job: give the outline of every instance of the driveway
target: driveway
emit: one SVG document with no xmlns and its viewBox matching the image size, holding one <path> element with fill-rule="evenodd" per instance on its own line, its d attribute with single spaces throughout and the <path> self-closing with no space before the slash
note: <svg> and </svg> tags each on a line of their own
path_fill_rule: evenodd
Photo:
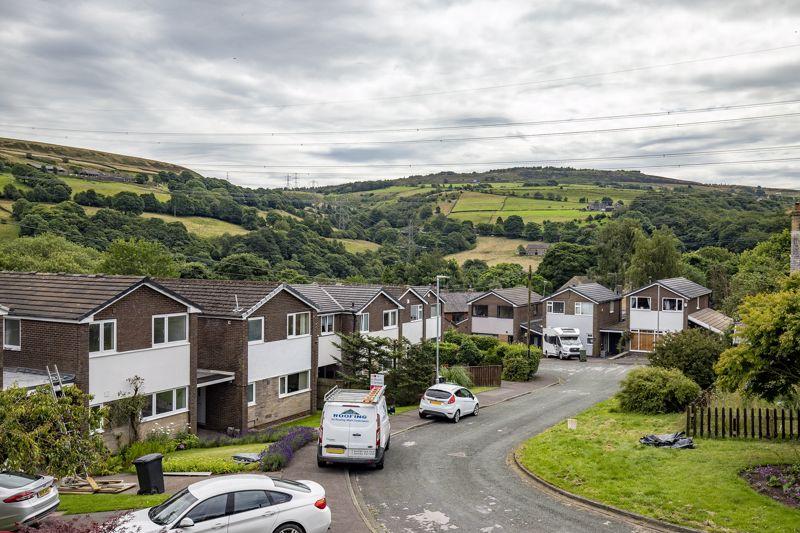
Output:
<svg viewBox="0 0 800 533">
<path fill-rule="evenodd" d="M 542 531 L 572 532 L 607 531 L 612 532 L 637 530 L 633 526 L 542 493 L 521 477 L 507 462 L 510 452 L 526 439 L 612 395 L 618 389 L 618 383 L 633 366 L 596 361 L 587 363 L 548 360 L 542 362 L 540 373 L 544 379 L 561 379 L 561 383 L 481 411 L 480 416 L 463 418 L 461 424 L 438 422 L 393 437 L 384 470 L 353 469 L 354 487 L 379 526 L 390 532 L 430 532 L 451 531 L 488 533 Z"/>
</svg>

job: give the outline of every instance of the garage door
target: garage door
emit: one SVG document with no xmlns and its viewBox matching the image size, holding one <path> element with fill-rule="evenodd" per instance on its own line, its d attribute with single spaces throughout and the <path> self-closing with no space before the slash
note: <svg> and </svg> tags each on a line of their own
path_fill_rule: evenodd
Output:
<svg viewBox="0 0 800 533">
<path fill-rule="evenodd" d="M 656 332 L 638 331 L 636 332 L 631 332 L 631 351 L 638 351 L 649 352 L 653 351 L 655 342 L 657 336 Z"/>
</svg>

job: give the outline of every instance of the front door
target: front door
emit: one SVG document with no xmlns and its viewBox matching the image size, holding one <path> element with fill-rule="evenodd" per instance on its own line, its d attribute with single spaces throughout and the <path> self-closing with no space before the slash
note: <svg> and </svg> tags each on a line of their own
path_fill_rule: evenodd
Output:
<svg viewBox="0 0 800 533">
<path fill-rule="evenodd" d="M 197 389 L 197 422 L 199 426 L 204 426 L 206 422 L 206 390 L 205 386 Z"/>
</svg>

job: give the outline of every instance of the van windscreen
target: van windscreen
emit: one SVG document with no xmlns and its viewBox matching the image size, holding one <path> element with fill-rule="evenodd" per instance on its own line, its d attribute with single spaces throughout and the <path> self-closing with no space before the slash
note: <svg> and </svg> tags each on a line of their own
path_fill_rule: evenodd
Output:
<svg viewBox="0 0 800 533">
<path fill-rule="evenodd" d="M 451 393 L 447 391 L 433 388 L 429 388 L 425 393 L 425 397 L 426 396 L 430 398 L 443 399 L 450 399 Z"/>
</svg>

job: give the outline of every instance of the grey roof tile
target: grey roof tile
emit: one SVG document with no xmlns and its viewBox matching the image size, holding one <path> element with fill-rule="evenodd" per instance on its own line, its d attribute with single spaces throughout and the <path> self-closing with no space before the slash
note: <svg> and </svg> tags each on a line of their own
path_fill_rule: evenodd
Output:
<svg viewBox="0 0 800 533">
<path fill-rule="evenodd" d="M 598 283 L 587 283 L 569 287 L 575 292 L 598 303 L 602 303 L 614 300 L 621 299 L 621 296 L 613 291 Z"/>
<path fill-rule="evenodd" d="M 711 290 L 684 277 L 675 277 L 677 278 L 660 279 L 656 282 L 679 294 L 687 298 L 692 298 L 712 293 Z"/>
<path fill-rule="evenodd" d="M 173 291 L 198 304 L 202 309 L 205 315 L 241 318 L 249 310 L 280 285 L 274 282 L 239 280 L 172 279 L 159 279 L 159 283 Z"/>
</svg>

